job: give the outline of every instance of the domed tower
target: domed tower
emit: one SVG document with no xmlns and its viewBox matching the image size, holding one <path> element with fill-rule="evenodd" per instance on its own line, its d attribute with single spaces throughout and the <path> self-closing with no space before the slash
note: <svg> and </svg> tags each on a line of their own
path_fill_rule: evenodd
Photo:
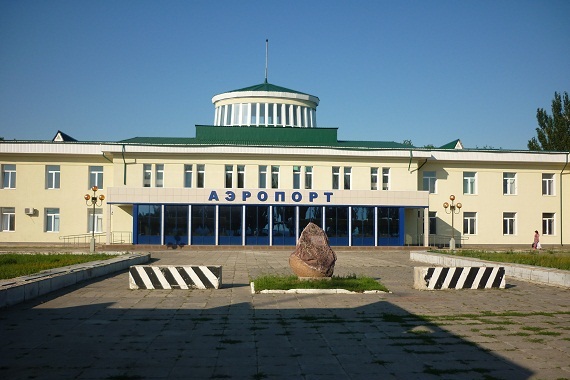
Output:
<svg viewBox="0 0 570 380">
<path fill-rule="evenodd" d="M 271 84 L 266 81 L 264 83 L 216 95 L 212 99 L 215 109 L 214 126 L 250 126 L 283 127 L 316 128 L 317 124 L 316 119 L 316 108 L 319 103 L 319 98 L 314 96 Z"/>
</svg>

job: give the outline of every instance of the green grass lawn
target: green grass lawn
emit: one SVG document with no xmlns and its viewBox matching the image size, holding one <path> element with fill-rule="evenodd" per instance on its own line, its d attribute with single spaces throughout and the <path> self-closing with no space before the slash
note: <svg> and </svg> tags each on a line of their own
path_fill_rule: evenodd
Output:
<svg viewBox="0 0 570 380">
<path fill-rule="evenodd" d="M 353 275 L 342 277 L 333 276 L 330 280 L 299 280 L 297 276 L 292 275 L 288 276 L 278 276 L 270 275 L 258 277 L 252 280 L 254 282 L 256 291 L 265 290 L 279 290 L 302 289 L 343 289 L 356 292 L 362 292 L 370 290 L 376 290 L 388 292 L 386 287 L 371 277 L 357 277 Z"/>
<path fill-rule="evenodd" d="M 437 250 L 433 252 L 458 256 L 470 257 L 489 261 L 521 264 L 551 268 L 566 270 L 570 270 L 570 251 L 551 251 L 545 250 L 516 252 L 512 251 L 501 252 L 493 251 L 471 250 L 457 250 L 453 251 L 445 250 Z"/>
<path fill-rule="evenodd" d="M 38 273 L 45 270 L 71 265 L 94 261 L 104 260 L 116 257 L 116 255 L 100 254 L 71 254 L 67 253 L 59 254 L 10 254 L 0 254 L 0 279 L 9 279 L 21 276 Z"/>
</svg>

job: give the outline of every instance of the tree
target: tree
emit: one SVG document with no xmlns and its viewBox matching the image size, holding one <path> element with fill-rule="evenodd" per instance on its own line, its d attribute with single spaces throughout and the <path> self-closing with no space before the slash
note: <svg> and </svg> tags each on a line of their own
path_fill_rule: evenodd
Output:
<svg viewBox="0 0 570 380">
<path fill-rule="evenodd" d="M 568 93 L 566 91 L 562 96 L 556 91 L 552 103 L 552 116 L 548 115 L 544 109 L 538 108 L 537 113 L 538 128 L 536 128 L 537 136 L 528 141 L 528 149 L 535 151 L 570 151 L 570 102 Z"/>
</svg>

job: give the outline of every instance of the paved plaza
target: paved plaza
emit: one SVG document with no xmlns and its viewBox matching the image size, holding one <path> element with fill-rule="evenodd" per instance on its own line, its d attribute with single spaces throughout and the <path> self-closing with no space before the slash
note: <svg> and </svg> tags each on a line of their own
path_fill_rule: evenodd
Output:
<svg viewBox="0 0 570 380">
<path fill-rule="evenodd" d="M 223 288 L 203 290 L 130 290 L 126 271 L 69 287 L 31 301 L 0 310 L 0 379 L 328 379 L 570 379 L 570 290 L 507 279 L 507 289 L 422 291 L 413 290 L 413 267 L 428 265 L 410 261 L 408 250 L 377 250 L 335 249 L 338 257 L 334 275 L 367 275 L 378 279 L 392 291 L 382 294 L 251 294 L 250 279 L 267 274 L 291 274 L 287 260 L 292 249 L 254 249 L 243 247 L 221 250 L 188 248 L 152 252 L 152 265 L 219 265 L 223 267 Z"/>
</svg>

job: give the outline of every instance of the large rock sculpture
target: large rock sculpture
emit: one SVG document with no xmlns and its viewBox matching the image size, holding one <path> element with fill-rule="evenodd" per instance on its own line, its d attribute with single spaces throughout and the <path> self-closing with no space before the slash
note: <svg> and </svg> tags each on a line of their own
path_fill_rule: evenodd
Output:
<svg viewBox="0 0 570 380">
<path fill-rule="evenodd" d="M 298 277 L 330 277 L 333 275 L 335 263 L 337 258 L 335 252 L 330 248 L 327 235 L 319 226 L 311 222 L 305 228 L 302 232 L 298 243 L 294 252 L 290 255 L 289 262 L 291 268 Z"/>
</svg>

